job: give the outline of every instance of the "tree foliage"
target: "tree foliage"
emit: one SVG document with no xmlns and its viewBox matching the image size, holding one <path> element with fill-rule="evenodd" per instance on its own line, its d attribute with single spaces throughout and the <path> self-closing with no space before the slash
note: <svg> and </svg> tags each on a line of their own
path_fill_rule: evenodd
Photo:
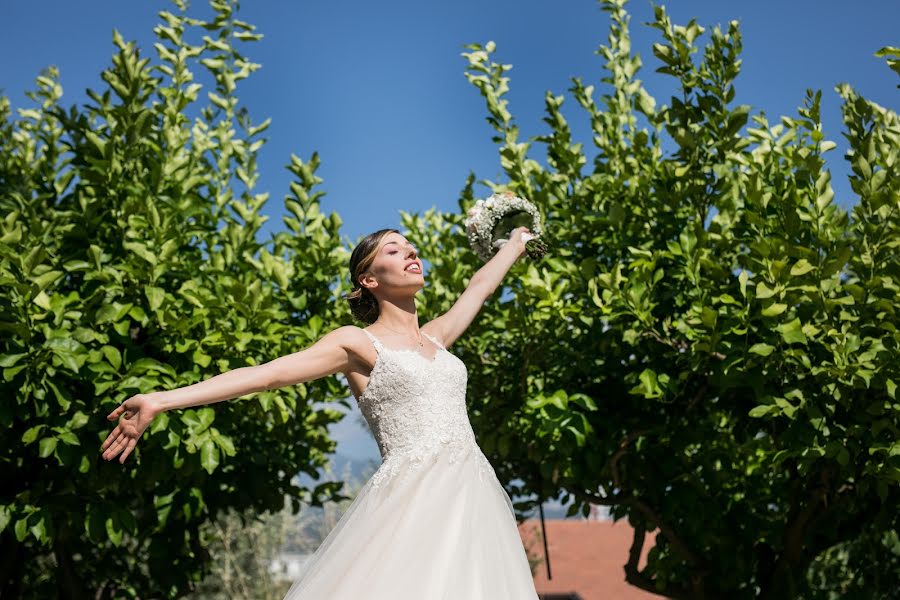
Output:
<svg viewBox="0 0 900 600">
<path fill-rule="evenodd" d="M 608 42 L 597 51 L 604 61 L 603 91 L 577 77 L 568 92 L 590 121 L 589 144 L 577 142 L 563 113 L 564 95 L 545 95 L 547 133 L 523 140 L 507 101 L 509 65 L 493 62 L 494 44 L 468 46 L 466 76 L 484 98 L 506 182 L 484 182 L 494 191 L 510 190 L 535 202 L 546 215 L 555 251 L 540 263 L 516 263 L 503 300 L 489 303 L 454 351 L 468 364 L 470 412 L 482 445 L 503 479 L 522 478 L 518 491 L 572 502 L 572 515 L 600 502 L 636 527 L 624 574 L 632 584 L 676 598 L 812 598 L 842 590 L 874 597 L 891 583 L 897 560 L 866 568 L 865 539 L 895 551 L 900 473 L 897 304 L 900 125 L 896 114 L 839 85 L 855 203 L 849 211 L 836 204 L 824 156 L 836 146 L 821 129 L 819 92 L 810 91 L 797 114 L 774 123 L 734 100 L 742 47 L 737 23 L 707 33 L 695 22 L 676 26 L 661 7 L 655 13 L 657 70 L 677 80 L 679 93 L 660 106 L 637 77 L 643 61 L 631 48 L 624 0 L 604 1 L 612 22 Z M 38 77 L 33 107 L 16 111 L 0 97 L 0 380 L 2 436 L 0 446 L 0 596 L 117 598 L 184 595 L 209 570 L 206 532 L 222 514 L 280 510 L 285 494 L 315 506 L 339 495 L 336 481 L 301 490 L 291 479 L 301 470 L 313 474 L 334 448 L 325 427 L 342 416 L 326 404 L 347 396 L 347 389 L 331 378 L 255 395 L 253 400 L 164 414 L 146 434 L 131 469 L 101 461 L 99 447 L 109 425 L 99 417 L 136 392 L 177 387 L 304 348 L 348 314 L 334 301 L 348 254 L 339 241 L 340 218 L 321 213 L 317 156 L 291 159 L 286 229 L 264 245 L 257 238 L 268 196 L 258 192 L 256 158 L 269 122 L 254 123 L 236 97 L 237 84 L 259 68 L 236 49 L 260 35 L 235 16 L 235 1 L 212 0 L 212 19 L 189 18 L 182 3 L 161 13 L 155 62 L 115 34 L 117 52 L 87 106 L 63 108 L 55 70 Z M 419 309 L 426 318 L 446 311 L 480 264 L 467 246 L 462 217 L 474 201 L 475 175 L 468 176 L 456 213 L 401 214 L 406 233 L 432 264 Z M 660 530 L 644 571 L 636 568 L 647 530 Z M 879 50 L 896 71 L 897 50 Z"/>
<path fill-rule="evenodd" d="M 268 122 L 254 123 L 236 96 L 237 85 L 259 67 L 240 54 L 240 45 L 260 38 L 252 26 L 236 18 L 236 1 L 213 0 L 210 21 L 191 18 L 180 1 L 175 12 L 161 11 L 153 60 L 114 33 L 116 51 L 99 90 L 88 90 L 88 105 L 64 107 L 55 69 L 38 76 L 33 106 L 13 112 L 8 99 L 0 98 L 0 388 L 0 473 L 4 482 L 0 498 L 0 596 L 46 598 L 177 597 L 201 579 L 209 561 L 203 526 L 227 511 L 279 511 L 286 495 L 315 505 L 339 495 L 340 483 L 327 482 L 308 490 L 291 481 L 300 471 L 314 475 L 335 447 L 325 428 L 343 415 L 327 405 L 346 396 L 344 387 L 332 378 L 255 394 L 252 400 L 162 414 L 145 435 L 131 465 L 102 461 L 99 448 L 111 425 L 102 417 L 131 394 L 186 386 L 227 370 L 258 364 L 305 347 L 321 336 L 324 323 L 349 318 L 332 285 L 349 256 L 339 239 L 340 217 L 321 213 L 317 155 L 305 161 L 293 155 L 288 167 L 295 177 L 285 201 L 287 229 L 263 244 L 257 238 L 268 194 L 256 190 L 258 154 Z"/>
<path fill-rule="evenodd" d="M 661 106 L 637 77 L 643 61 L 631 48 L 624 0 L 602 2 L 611 20 L 608 42 L 596 52 L 604 59 L 603 90 L 574 77 L 569 92 L 591 123 L 589 144 L 576 142 L 562 110 L 564 95 L 545 94 L 547 133 L 524 140 L 508 105 L 509 65 L 493 61 L 494 43 L 467 46 L 467 77 L 484 98 L 506 182 L 483 182 L 493 191 L 509 190 L 533 201 L 543 210 L 555 251 L 541 263 L 516 266 L 505 301 L 488 303 L 468 334 L 455 348 L 469 366 L 471 409 L 482 446 L 505 476 L 523 478 L 524 486 L 510 490 L 573 501 L 571 514 L 589 510 L 589 503 L 609 505 L 615 518 L 628 517 L 636 529 L 633 544 L 623 562 L 629 583 L 674 598 L 795 598 L 810 592 L 806 575 L 817 555 L 870 531 L 896 531 L 900 485 L 900 431 L 898 302 L 900 225 L 900 124 L 896 113 L 861 97 L 848 85 L 839 85 L 855 202 L 849 211 L 836 203 L 825 156 L 837 146 L 825 137 L 820 118 L 821 92 L 809 91 L 796 115 L 774 122 L 735 101 L 742 43 L 737 21 L 708 32 L 696 22 L 674 25 L 662 6 L 655 9 L 657 71 L 676 79 L 679 92 Z M 427 312 L 445 311 L 476 266 L 467 248 L 461 221 L 474 199 L 472 174 L 461 195 L 458 213 L 403 214 L 404 223 L 425 256 L 433 257 Z M 645 570 L 636 567 L 647 531 L 660 530 Z M 543 162 L 532 156 L 543 147 Z"/>
</svg>

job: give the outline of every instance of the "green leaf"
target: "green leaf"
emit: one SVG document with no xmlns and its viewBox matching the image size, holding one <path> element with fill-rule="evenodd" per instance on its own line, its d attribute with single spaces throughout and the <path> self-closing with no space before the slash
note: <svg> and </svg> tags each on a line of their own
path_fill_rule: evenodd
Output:
<svg viewBox="0 0 900 600">
<path fill-rule="evenodd" d="M 151 286 L 146 286 L 145 291 L 148 300 L 150 309 L 154 311 L 158 310 L 162 304 L 165 298 L 165 292 L 162 288 Z"/>
<path fill-rule="evenodd" d="M 801 343 L 807 343 L 807 338 L 802 330 L 802 326 L 799 318 L 796 318 L 791 321 L 779 325 L 777 329 L 781 334 L 783 340 L 788 344 Z"/>
<path fill-rule="evenodd" d="M 70 431 L 64 431 L 59 434 L 58 438 L 68 445 L 76 446 L 80 445 L 80 441 L 76 435 Z"/>
<path fill-rule="evenodd" d="M 208 429 L 215 417 L 215 411 L 210 407 L 204 407 L 185 412 L 181 416 L 182 422 L 189 426 L 193 435 L 198 435 Z"/>
<path fill-rule="evenodd" d="M 803 275 L 813 270 L 815 267 L 805 259 L 800 259 L 791 267 L 790 274 L 793 276 L 798 276 Z"/>
<path fill-rule="evenodd" d="M 112 346 L 106 345 L 101 348 L 104 355 L 108 361 L 113 367 L 116 371 L 120 368 L 122 361 L 121 353 L 118 349 Z"/>
<path fill-rule="evenodd" d="M 767 287 L 764 282 L 759 282 L 756 287 L 756 297 L 760 299 L 768 298 L 774 295 L 776 291 Z"/>
<path fill-rule="evenodd" d="M 50 270 L 33 279 L 34 282 L 40 290 L 46 290 L 51 284 L 64 275 L 64 272 L 55 270 Z"/>
<path fill-rule="evenodd" d="M 774 346 L 764 343 L 756 343 L 749 348 L 749 352 L 757 354 L 763 356 L 768 356 L 774 351 Z"/>
<path fill-rule="evenodd" d="M 52 454 L 56 448 L 58 440 L 56 437 L 44 437 L 39 443 L 39 456 L 42 458 L 46 458 Z"/>
<path fill-rule="evenodd" d="M 15 525 L 14 530 L 17 541 L 22 542 L 24 541 L 27 535 L 27 517 L 18 520 Z"/>
<path fill-rule="evenodd" d="M 594 399 L 587 395 L 582 393 L 574 393 L 569 396 L 569 402 L 579 405 L 590 411 L 594 411 L 598 410 L 597 404 L 595 403 Z"/>
<path fill-rule="evenodd" d="M 663 381 L 662 375 L 658 377 L 657 373 L 651 369 L 645 368 L 639 376 L 640 384 L 631 389 L 629 393 L 642 395 L 646 398 L 658 398 L 663 396 L 663 391 L 660 385 L 661 380 L 663 383 L 668 379 L 667 375 Z"/>
<path fill-rule="evenodd" d="M 157 255 L 149 249 L 147 247 L 144 243 L 136 242 L 123 242 L 122 246 L 147 262 L 151 265 L 155 266 L 158 261 Z"/>
<path fill-rule="evenodd" d="M 777 303 L 773 303 L 767 307 L 762 310 L 761 313 L 764 316 L 775 316 L 783 313 L 787 308 L 787 304 Z"/>
<path fill-rule="evenodd" d="M 0 533 L 6 530 L 6 528 L 10 522 L 12 517 L 12 514 L 8 506 L 4 505 L 0 505 Z"/>
<path fill-rule="evenodd" d="M 28 353 L 20 353 L 18 354 L 9 354 L 0 356 L 0 367 L 6 368 L 14 366 L 20 358 L 25 357 Z"/>
<path fill-rule="evenodd" d="M 37 438 L 40 432 L 45 428 L 45 424 L 38 424 L 28 429 L 23 435 L 21 440 L 25 445 L 33 443 Z"/>
<path fill-rule="evenodd" d="M 85 129 L 83 133 L 88 141 L 96 148 L 98 152 L 101 156 L 105 156 L 106 152 L 106 142 L 103 140 L 95 133 L 89 129 Z"/>
<path fill-rule="evenodd" d="M 106 531 L 109 539 L 115 546 L 120 546 L 123 538 L 123 531 L 119 524 L 110 516 L 106 519 L 105 524 Z"/>
<path fill-rule="evenodd" d="M 42 543 L 47 541 L 47 534 L 45 522 L 45 518 L 42 514 L 36 523 L 29 528 L 32 534 L 37 541 Z"/>
<path fill-rule="evenodd" d="M 565 391 L 561 390 L 556 390 L 551 396 L 547 398 L 548 403 L 562 410 L 567 410 L 568 399 Z"/>
<path fill-rule="evenodd" d="M 224 454 L 228 456 L 236 456 L 236 451 L 233 442 L 230 437 L 221 434 L 217 429 L 213 428 L 211 432 L 212 437 L 221 449 Z"/>
<path fill-rule="evenodd" d="M 229 100 L 218 95 L 212 92 L 208 92 L 208 96 L 211 102 L 216 106 L 224 110 L 229 110 Z"/>
<path fill-rule="evenodd" d="M 47 340 L 45 346 L 49 348 L 66 368 L 75 373 L 79 372 L 81 365 L 87 360 L 85 346 L 72 337 L 57 337 Z"/>
<path fill-rule="evenodd" d="M 211 474 L 219 464 L 219 450 L 212 438 L 208 438 L 201 447 L 201 465 L 207 472 Z"/>
<path fill-rule="evenodd" d="M 773 405 L 758 405 L 749 411 L 748 415 L 753 418 L 757 418 L 762 417 L 768 414 L 776 407 Z"/>
<path fill-rule="evenodd" d="M 41 308 L 48 311 L 51 310 L 51 302 L 49 296 L 43 291 L 41 291 L 34 297 L 33 302 Z"/>
</svg>

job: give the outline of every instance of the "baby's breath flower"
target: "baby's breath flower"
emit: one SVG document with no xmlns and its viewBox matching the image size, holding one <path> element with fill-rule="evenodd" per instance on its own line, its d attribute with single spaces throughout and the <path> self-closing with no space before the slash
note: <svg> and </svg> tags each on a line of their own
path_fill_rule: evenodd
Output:
<svg viewBox="0 0 900 600">
<path fill-rule="evenodd" d="M 504 245 L 513 229 L 520 226 L 527 226 L 531 232 L 523 235 L 523 239 L 526 243 L 526 250 L 531 258 L 539 258 L 546 253 L 547 245 L 542 238 L 543 230 L 540 213 L 530 201 L 516 196 L 511 192 L 494 193 L 485 200 L 478 199 L 473 207 L 468 210 L 465 225 L 470 243 L 474 251 L 482 260 L 487 261 Z"/>
</svg>

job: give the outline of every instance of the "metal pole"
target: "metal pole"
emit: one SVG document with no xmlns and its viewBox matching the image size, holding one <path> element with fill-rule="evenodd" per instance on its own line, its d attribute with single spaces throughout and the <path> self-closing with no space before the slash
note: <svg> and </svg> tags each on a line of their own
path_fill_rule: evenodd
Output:
<svg viewBox="0 0 900 600">
<path fill-rule="evenodd" d="M 549 552 L 547 539 L 546 532 L 544 514 L 542 501 L 539 505 L 539 509 L 541 524 L 542 535 L 544 547 L 545 559 L 547 569 L 547 573 L 548 581 L 552 579 L 551 573 Z"/>
</svg>

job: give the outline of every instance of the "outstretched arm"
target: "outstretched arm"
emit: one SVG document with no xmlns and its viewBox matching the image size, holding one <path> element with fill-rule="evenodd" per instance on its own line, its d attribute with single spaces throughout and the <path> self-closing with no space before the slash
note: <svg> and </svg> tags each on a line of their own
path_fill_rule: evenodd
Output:
<svg viewBox="0 0 900 600">
<path fill-rule="evenodd" d="M 172 390 L 137 395 L 129 398 L 107 416 L 108 421 L 114 421 L 122 417 L 102 445 L 103 458 L 110 461 L 121 452 L 120 464 L 131 453 L 138 439 L 160 412 L 209 404 L 239 397 L 247 394 L 313 380 L 346 370 L 349 362 L 349 349 L 353 342 L 356 327 L 346 326 L 331 331 L 308 348 L 257 366 L 240 367 L 197 383 Z"/>
<path fill-rule="evenodd" d="M 447 348 L 464 333 L 480 310 L 485 302 L 495 291 L 511 267 L 525 252 L 525 243 L 522 239 L 522 234 L 529 231 L 527 227 L 520 227 L 513 230 L 507 243 L 473 275 L 466 289 L 446 313 L 428 322 L 426 326 L 430 333 L 440 339 Z"/>
<path fill-rule="evenodd" d="M 307 348 L 256 366 L 241 367 L 215 376 L 202 382 L 174 390 L 155 393 L 162 411 L 208 404 L 239 397 L 250 393 L 277 388 L 317 379 L 346 370 L 349 358 L 348 348 L 354 327 L 346 326 L 331 331 Z"/>
</svg>

